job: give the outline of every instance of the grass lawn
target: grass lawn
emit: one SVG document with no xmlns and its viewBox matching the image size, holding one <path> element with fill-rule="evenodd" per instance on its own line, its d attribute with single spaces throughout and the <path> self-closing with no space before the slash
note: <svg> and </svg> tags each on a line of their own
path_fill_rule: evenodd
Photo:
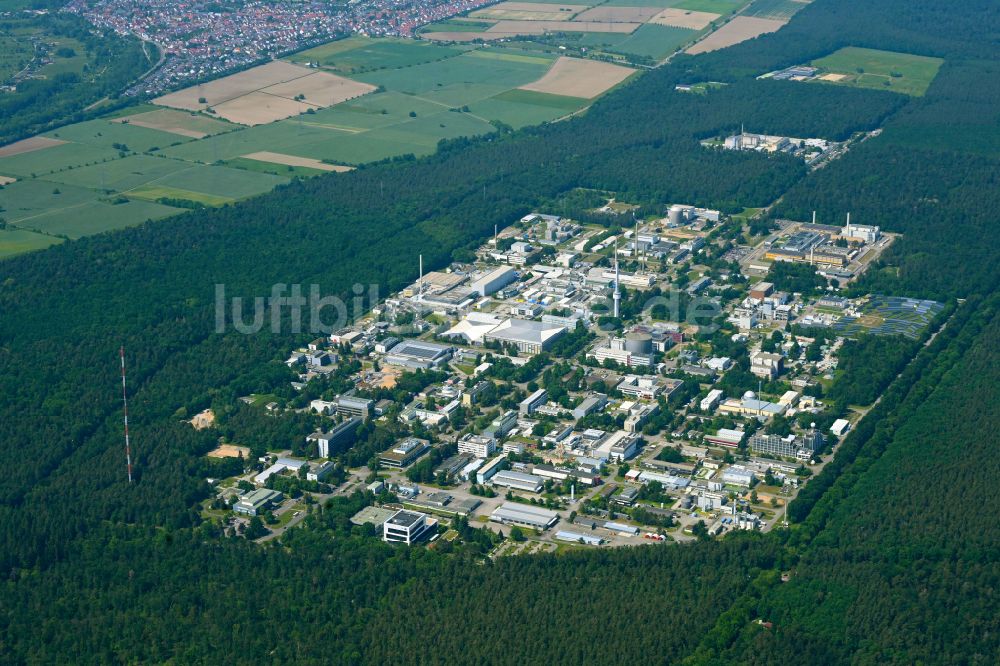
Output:
<svg viewBox="0 0 1000 666">
<path fill-rule="evenodd" d="M 839 85 L 888 90 L 914 96 L 922 96 L 937 74 L 943 60 L 938 58 L 855 47 L 845 47 L 826 57 L 813 61 L 812 65 L 821 69 L 823 73 L 843 74 L 847 77 L 840 81 L 819 81 Z"/>
</svg>

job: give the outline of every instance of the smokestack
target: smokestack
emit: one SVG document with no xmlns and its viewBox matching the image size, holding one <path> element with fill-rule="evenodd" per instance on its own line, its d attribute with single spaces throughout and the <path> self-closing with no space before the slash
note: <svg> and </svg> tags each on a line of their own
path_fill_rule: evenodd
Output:
<svg viewBox="0 0 1000 666">
<path fill-rule="evenodd" d="M 812 224 L 815 225 L 816 223 L 816 213 L 815 209 L 812 213 Z"/>
<path fill-rule="evenodd" d="M 418 292 L 418 297 L 422 296 L 423 284 L 423 272 L 422 253 L 419 256 L 419 269 Z"/>
<path fill-rule="evenodd" d="M 614 317 L 618 319 L 620 312 L 620 300 L 621 296 L 620 291 L 619 269 L 617 249 L 617 241 L 616 239 L 615 248 L 615 279 L 614 277 L 615 286 L 613 295 Z"/>
</svg>

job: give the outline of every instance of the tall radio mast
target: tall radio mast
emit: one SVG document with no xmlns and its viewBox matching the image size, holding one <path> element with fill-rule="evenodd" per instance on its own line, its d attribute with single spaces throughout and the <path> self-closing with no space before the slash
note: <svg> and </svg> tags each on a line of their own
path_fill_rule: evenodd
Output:
<svg viewBox="0 0 1000 666">
<path fill-rule="evenodd" d="M 120 349 L 120 353 L 122 377 L 122 389 L 123 395 L 124 417 L 125 450 L 126 456 L 128 479 L 130 486 L 133 482 L 128 422 L 126 383 L 125 354 L 123 345 Z"/>
</svg>

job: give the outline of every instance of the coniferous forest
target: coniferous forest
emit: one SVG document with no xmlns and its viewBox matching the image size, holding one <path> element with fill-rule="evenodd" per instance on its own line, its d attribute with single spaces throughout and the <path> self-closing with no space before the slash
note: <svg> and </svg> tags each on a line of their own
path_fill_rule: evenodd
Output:
<svg viewBox="0 0 1000 666">
<path fill-rule="evenodd" d="M 997 291 L 1000 220 L 1000 18 L 993 0 L 814 0 L 781 31 L 712 54 L 679 57 L 613 93 L 573 120 L 512 133 L 445 143 L 434 157 L 394 161 L 290 184 L 260 198 L 80 240 L 0 262 L 0 651 L 5 663 L 570 663 L 647 661 L 698 664 L 861 663 L 994 664 L 1000 659 L 1000 538 L 997 441 L 1000 329 Z M 224 283 L 228 296 L 267 296 L 273 283 L 319 284 L 324 293 L 350 295 L 352 284 L 377 283 L 383 296 L 416 278 L 418 254 L 436 268 L 535 207 L 577 187 L 597 187 L 649 205 L 680 201 L 725 208 L 777 206 L 772 215 L 833 222 L 849 209 L 857 220 L 904 234 L 857 289 L 956 302 L 952 317 L 889 385 L 882 399 L 790 508 L 791 529 L 695 543 L 486 560 L 476 537 L 453 549 L 393 549 L 347 521 L 363 499 L 346 497 L 307 516 L 306 525 L 265 546 L 222 536 L 197 516 L 213 468 L 203 455 L 217 439 L 180 421 L 221 398 L 266 391 L 282 380 L 280 361 L 302 335 L 214 333 L 214 285 Z M 946 62 L 924 97 L 816 84 L 755 80 L 763 72 L 809 61 L 849 45 L 942 57 Z M 839 139 L 881 126 L 885 130 L 816 172 L 787 157 L 703 150 L 698 142 L 743 125 L 760 132 Z M 119 344 L 129 352 L 137 484 L 122 482 Z M 703 95 L 675 94 L 675 83 L 727 82 Z M 888 377 L 904 352 L 892 349 L 877 374 Z"/>
</svg>

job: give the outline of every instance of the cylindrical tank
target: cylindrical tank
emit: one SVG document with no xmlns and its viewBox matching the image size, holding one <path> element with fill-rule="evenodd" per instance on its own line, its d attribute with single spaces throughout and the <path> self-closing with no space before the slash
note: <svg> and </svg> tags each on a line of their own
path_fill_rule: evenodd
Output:
<svg viewBox="0 0 1000 666">
<path fill-rule="evenodd" d="M 668 224 L 671 226 L 679 226 L 683 224 L 684 210 L 682 206 L 676 204 L 671 206 L 668 212 Z"/>
<path fill-rule="evenodd" d="M 649 333 L 641 332 L 629 332 L 626 336 L 625 346 L 626 350 L 635 354 L 646 355 L 652 353 L 652 337 Z"/>
</svg>

